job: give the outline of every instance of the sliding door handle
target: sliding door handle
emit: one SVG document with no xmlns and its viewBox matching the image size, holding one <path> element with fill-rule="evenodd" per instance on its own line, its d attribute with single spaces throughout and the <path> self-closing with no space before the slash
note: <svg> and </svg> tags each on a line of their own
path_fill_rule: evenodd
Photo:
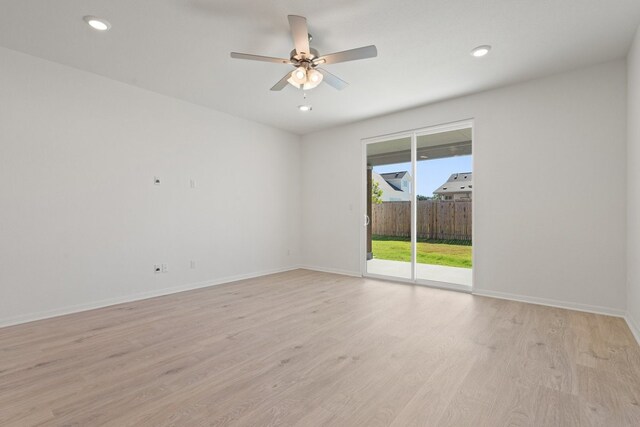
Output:
<svg viewBox="0 0 640 427">
<path fill-rule="evenodd" d="M 370 220 L 369 216 L 365 214 L 364 217 L 365 215 L 365 221 L 364 225 L 365 227 L 369 225 L 370 224 Z"/>
</svg>

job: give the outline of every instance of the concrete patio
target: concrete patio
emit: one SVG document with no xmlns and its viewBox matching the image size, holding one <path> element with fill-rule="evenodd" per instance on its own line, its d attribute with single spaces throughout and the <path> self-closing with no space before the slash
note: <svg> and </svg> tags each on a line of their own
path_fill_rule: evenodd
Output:
<svg viewBox="0 0 640 427">
<path fill-rule="evenodd" d="M 472 287 L 472 269 L 425 264 L 417 263 L 417 279 L 436 281 L 461 285 Z M 367 273 L 371 274 L 411 279 L 411 263 L 400 261 L 394 261 L 379 259 L 367 260 Z"/>
</svg>

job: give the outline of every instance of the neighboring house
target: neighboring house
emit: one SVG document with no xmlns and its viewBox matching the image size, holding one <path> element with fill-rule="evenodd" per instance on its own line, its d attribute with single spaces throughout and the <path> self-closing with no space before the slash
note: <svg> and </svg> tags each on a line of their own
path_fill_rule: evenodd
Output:
<svg viewBox="0 0 640 427">
<path fill-rule="evenodd" d="M 387 173 L 379 174 L 372 171 L 372 180 L 377 183 L 382 192 L 381 200 L 384 202 L 395 201 L 411 201 L 411 175 L 406 171 L 402 171 L 400 172 Z"/>
<path fill-rule="evenodd" d="M 471 200 L 473 189 L 472 172 L 468 172 L 464 173 L 456 173 L 451 175 L 447 181 L 436 190 L 432 194 L 440 196 L 444 200 Z"/>
</svg>

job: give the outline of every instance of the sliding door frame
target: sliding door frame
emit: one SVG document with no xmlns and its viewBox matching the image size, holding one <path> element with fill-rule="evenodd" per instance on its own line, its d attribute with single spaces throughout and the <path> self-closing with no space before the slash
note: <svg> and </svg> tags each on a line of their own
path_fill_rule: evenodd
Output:
<svg viewBox="0 0 640 427">
<path fill-rule="evenodd" d="M 363 223 L 360 234 L 361 244 L 360 259 L 361 257 L 361 273 L 363 276 L 410 283 L 415 283 L 415 263 L 412 262 L 411 269 L 411 278 L 406 278 L 380 275 L 368 273 L 366 268 L 367 234 L 367 224 L 366 220 L 367 212 L 367 167 L 368 163 L 367 158 L 367 147 L 373 144 L 401 138 L 411 138 L 411 145 L 410 143 L 412 171 L 414 166 L 413 159 L 415 155 L 415 132 L 411 131 L 405 131 L 376 137 L 368 138 L 362 140 L 362 161 L 361 172 L 362 180 L 361 203 L 361 208 Z M 415 256 L 415 247 L 413 244 L 413 234 L 415 219 L 414 215 L 415 211 L 415 195 L 411 201 L 411 238 L 412 242 L 411 247 L 411 261 Z M 411 187 L 412 185 L 412 193 L 415 192 L 415 180 L 412 175 Z"/>
<path fill-rule="evenodd" d="M 362 276 L 445 289 L 472 293 L 475 285 L 475 254 L 476 250 L 475 227 L 476 211 L 475 207 L 476 197 L 472 197 L 472 260 L 473 264 L 472 271 L 472 287 L 450 283 L 417 278 L 417 175 L 417 137 L 457 130 L 471 128 L 472 140 L 472 169 L 475 174 L 475 131 L 473 118 L 459 121 L 443 124 L 362 139 L 361 190 L 361 213 L 362 223 L 360 229 L 360 249 L 361 271 Z M 411 137 L 411 168 L 412 174 L 411 187 L 412 191 L 411 208 L 411 279 L 373 274 L 367 272 L 367 261 L 366 257 L 367 247 L 367 226 L 366 222 L 367 208 L 367 147 L 372 144 L 407 137 Z M 476 193 L 477 186 L 474 181 L 474 193 Z"/>
</svg>

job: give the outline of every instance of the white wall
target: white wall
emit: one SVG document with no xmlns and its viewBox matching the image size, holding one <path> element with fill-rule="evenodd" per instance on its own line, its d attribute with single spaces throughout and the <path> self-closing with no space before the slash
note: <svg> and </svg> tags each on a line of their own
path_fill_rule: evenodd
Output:
<svg viewBox="0 0 640 427">
<path fill-rule="evenodd" d="M 628 317 L 639 341 L 640 341 L 640 28 L 629 53 L 627 60 L 628 70 L 628 122 L 627 189 L 628 199 L 627 222 L 628 231 L 627 238 L 627 245 Z"/>
<path fill-rule="evenodd" d="M 301 189 L 298 178 L 300 151 L 298 136 L 26 55 L 0 48 L 0 325 L 42 317 L 234 278 L 288 268 L 298 264 Z M 169 263 L 169 273 L 155 275 L 152 271 L 154 263 Z M 152 179 L 157 175 L 163 180 L 160 186 L 153 186 Z M 189 179 L 196 179 L 196 189 L 189 189 Z M 196 269 L 190 269 L 190 260 L 196 261 Z"/>
<path fill-rule="evenodd" d="M 623 311 L 628 290 L 630 316 L 640 320 L 640 212 L 638 169 L 640 163 L 638 57 L 638 40 L 629 57 L 628 195 L 626 188 L 626 68 L 623 60 L 377 118 L 303 137 L 302 149 L 297 136 L 0 47 L 0 325 L 293 267 L 300 263 L 322 269 L 358 274 L 360 270 L 361 188 L 361 138 L 471 118 L 475 119 L 474 162 L 476 292 L 517 297 L 617 313 Z M 169 263 L 169 273 L 156 275 L 151 271 L 155 263 Z M 628 200 L 628 270 L 625 265 L 626 196 Z M 504 205 L 502 194 L 512 194 L 511 202 Z M 161 186 L 153 186 L 152 177 L 162 178 Z M 197 189 L 189 189 L 189 179 L 196 179 Z M 189 260 L 196 261 L 196 270 L 189 269 Z M 289 178 L 301 174 L 303 182 Z"/>
<path fill-rule="evenodd" d="M 356 273 L 360 271 L 361 191 L 361 138 L 369 137 L 467 119 L 474 118 L 475 286 L 477 293 L 524 298 L 529 300 L 620 314 L 625 310 L 625 238 L 626 64 L 621 60 L 419 108 L 305 136 L 302 149 L 303 193 L 303 263 L 323 269 Z"/>
</svg>

